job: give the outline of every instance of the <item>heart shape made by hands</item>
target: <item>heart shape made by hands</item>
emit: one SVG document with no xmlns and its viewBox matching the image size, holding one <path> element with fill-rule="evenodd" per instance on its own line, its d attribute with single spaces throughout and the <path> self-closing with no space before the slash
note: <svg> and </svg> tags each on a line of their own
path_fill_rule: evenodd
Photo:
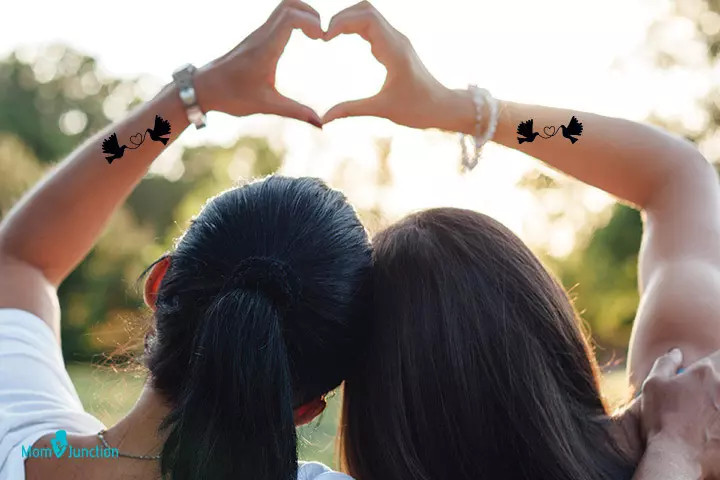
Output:
<svg viewBox="0 0 720 480">
<path fill-rule="evenodd" d="M 369 43 L 357 36 L 340 36 L 329 42 L 318 41 L 307 38 L 301 31 L 295 31 L 279 62 L 276 80 L 276 88 L 282 93 L 306 105 L 321 114 L 338 103 L 373 96 L 380 90 L 385 79 L 386 71 L 371 54 Z"/>
<path fill-rule="evenodd" d="M 546 136 L 550 137 L 554 136 L 557 132 L 557 130 L 555 126 L 545 126 L 543 130 Z"/>
<path fill-rule="evenodd" d="M 136 134 L 131 136 L 130 138 L 130 142 L 137 146 L 138 146 L 142 143 L 144 139 L 142 135 L 139 133 Z"/>
</svg>

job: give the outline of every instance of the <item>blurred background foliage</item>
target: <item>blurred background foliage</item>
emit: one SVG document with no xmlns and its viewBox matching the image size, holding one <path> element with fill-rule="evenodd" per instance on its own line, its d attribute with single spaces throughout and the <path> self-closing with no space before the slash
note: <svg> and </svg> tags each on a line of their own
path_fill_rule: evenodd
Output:
<svg viewBox="0 0 720 480">
<path fill-rule="evenodd" d="M 88 368 L 86 361 L 104 361 L 108 352 L 135 348 L 149 320 L 136 279 L 146 266 L 172 246 L 172 242 L 207 199 L 238 181 L 275 172 L 282 165 L 284 152 L 273 149 L 265 138 L 245 137 L 228 147 L 210 145 L 185 149 L 173 175 L 149 175 L 131 195 L 91 253 L 59 289 L 63 318 L 63 350 L 73 378 L 88 409 L 109 424 L 119 418 L 133 401 L 142 384 L 142 374 L 120 377 L 108 384 L 107 370 L 116 367 Z M 5 215 L 19 196 L 82 141 L 138 103 L 143 79 L 124 80 L 104 77 L 94 59 L 61 45 L 48 46 L 31 64 L 12 54 L 0 62 L 0 214 Z M 639 213 L 628 207 L 616 204 L 601 212 L 586 215 L 577 228 L 575 250 L 559 259 L 546 252 L 539 252 L 566 286 L 593 335 L 600 361 L 605 364 L 614 359 L 623 359 L 638 302 L 636 265 L 642 227 Z M 676 3 L 674 14 L 659 20 L 648 33 L 646 53 L 654 58 L 659 69 L 715 69 L 720 55 L 720 0 L 685 0 Z M 711 161 L 718 160 L 720 117 L 720 86 L 699 102 L 704 120 L 701 128 L 688 129 L 683 123 L 654 114 L 648 120 L 696 142 Z M 532 192 L 538 201 L 571 206 L 578 184 L 571 179 L 543 174 L 540 170 L 528 172 L 519 185 Z M 305 456 L 328 461 L 333 457 L 329 442 L 335 430 L 336 401 L 326 415 L 330 419 L 303 429 Z M 381 164 L 375 179 L 376 186 L 388 188 L 394 182 L 387 164 L 390 141 L 382 138 L 376 142 Z M 372 231 L 386 224 L 380 203 L 360 213 Z M 687 45 L 664 41 L 664 32 L 679 25 L 692 31 Z M 547 209 L 549 225 L 562 221 L 569 210 Z"/>
<path fill-rule="evenodd" d="M 637 263 L 642 231 L 642 224 L 639 212 L 625 205 L 615 204 L 578 226 L 574 251 L 564 258 L 555 258 L 544 252 L 543 258 L 559 277 L 574 300 L 577 309 L 591 330 L 601 364 L 624 359 L 639 298 L 637 290 Z M 720 66 L 720 0 L 682 0 L 675 2 L 671 13 L 655 22 L 647 33 L 647 40 L 641 56 L 651 58 L 657 68 L 671 73 L 687 71 L 698 72 L 708 76 Z M 689 125 L 680 118 L 664 116 L 660 111 L 652 113 L 646 121 L 670 131 L 698 145 L 707 159 L 717 166 L 720 158 L 720 85 L 715 84 L 708 94 L 696 100 L 700 124 Z M 533 190 L 539 202 L 550 196 L 563 196 L 562 204 L 571 206 L 578 182 L 562 177 L 549 177 L 538 170 L 529 173 L 522 179 L 521 185 Z M 563 213 L 548 212 L 550 222 L 562 221 Z M 677 31 L 683 32 L 684 41 L 678 41 Z"/>
</svg>

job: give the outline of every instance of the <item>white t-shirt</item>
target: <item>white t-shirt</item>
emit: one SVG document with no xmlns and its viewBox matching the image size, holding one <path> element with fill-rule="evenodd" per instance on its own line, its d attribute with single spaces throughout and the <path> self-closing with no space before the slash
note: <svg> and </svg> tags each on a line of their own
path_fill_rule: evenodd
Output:
<svg viewBox="0 0 720 480">
<path fill-rule="evenodd" d="M 0 308 L 0 480 L 25 480 L 24 459 L 22 455 L 22 447 L 28 448 L 44 435 L 64 430 L 69 434 L 92 435 L 105 428 L 101 422 L 84 410 L 73 384 L 65 368 L 61 350 L 49 327 L 38 317 L 22 310 Z M 298 480 L 353 480 L 349 476 L 331 471 L 323 465 L 315 462 L 301 462 L 298 471 Z"/>
</svg>

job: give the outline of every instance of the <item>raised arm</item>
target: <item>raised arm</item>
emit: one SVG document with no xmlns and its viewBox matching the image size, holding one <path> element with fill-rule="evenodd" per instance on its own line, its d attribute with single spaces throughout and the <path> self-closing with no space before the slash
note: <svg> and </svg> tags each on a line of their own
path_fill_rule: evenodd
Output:
<svg viewBox="0 0 720 480">
<path fill-rule="evenodd" d="M 88 253 L 113 213 L 124 201 L 146 172 L 152 162 L 189 124 L 175 84 L 170 83 L 154 98 L 136 110 L 125 119 L 97 134 L 77 149 L 21 200 L 0 224 L 0 308 L 19 308 L 37 315 L 49 324 L 59 339 L 59 313 L 56 289 L 63 280 Z M 311 109 L 281 95 L 274 88 L 276 65 L 293 30 L 300 27 L 309 38 L 319 39 L 322 35 L 319 14 L 301 1 L 284 1 L 272 14 L 267 22 L 231 51 L 196 72 L 194 82 L 199 103 L 205 111 L 216 110 L 238 116 L 260 113 L 271 113 L 299 119 L 319 127 L 320 119 Z M 143 142 L 139 137 L 130 138 L 138 133 L 144 136 Z"/>
<path fill-rule="evenodd" d="M 657 358 L 673 347 L 682 347 L 687 362 L 692 362 L 720 348 L 720 192 L 715 171 L 693 145 L 662 130 L 634 122 L 578 111 L 500 101 L 500 116 L 494 141 L 536 157 L 554 168 L 608 192 L 643 211 L 644 225 L 643 245 L 640 257 L 640 289 L 642 296 L 630 346 L 629 372 L 632 385 L 639 388 Z M 342 34 L 359 34 L 371 43 L 373 55 L 388 69 L 387 79 L 381 91 L 374 97 L 337 105 L 325 115 L 325 122 L 348 116 L 369 115 L 383 117 L 403 125 L 419 128 L 437 128 L 471 134 L 475 132 L 474 105 L 468 91 L 446 89 L 426 70 L 407 38 L 397 31 L 366 1 L 337 14 L 330 24 L 326 39 Z M 553 133 L 544 126 L 554 126 L 560 132 L 549 138 L 535 138 L 534 131 L 545 137 Z M 532 118 L 533 129 L 526 122 Z"/>
<path fill-rule="evenodd" d="M 720 348 L 720 191 L 715 170 L 691 144 L 656 128 L 625 120 L 575 111 L 502 102 L 502 110 L 495 141 L 530 154 L 551 166 L 584 182 L 599 188 L 642 210 L 644 229 L 639 264 L 639 277 L 641 300 L 631 339 L 628 369 L 630 382 L 637 390 L 649 372 L 655 359 L 673 347 L 682 347 L 687 362 L 693 362 Z M 559 135 L 547 140 L 519 144 L 516 131 L 520 122 L 533 118 L 537 126 L 566 124 L 573 115 L 583 123 L 583 133 L 574 144 Z"/>
</svg>

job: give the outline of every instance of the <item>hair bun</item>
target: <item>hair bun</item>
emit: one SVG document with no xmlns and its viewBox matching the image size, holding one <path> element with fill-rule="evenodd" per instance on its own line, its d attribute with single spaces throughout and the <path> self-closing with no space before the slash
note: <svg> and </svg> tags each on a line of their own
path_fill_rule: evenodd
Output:
<svg viewBox="0 0 720 480">
<path fill-rule="evenodd" d="M 299 300 L 301 291 L 301 283 L 299 278 L 292 268 L 286 263 L 269 257 L 248 257 L 240 262 L 231 275 L 230 283 L 236 288 L 257 288 L 270 297 L 280 307 L 287 309 L 294 307 Z"/>
</svg>

